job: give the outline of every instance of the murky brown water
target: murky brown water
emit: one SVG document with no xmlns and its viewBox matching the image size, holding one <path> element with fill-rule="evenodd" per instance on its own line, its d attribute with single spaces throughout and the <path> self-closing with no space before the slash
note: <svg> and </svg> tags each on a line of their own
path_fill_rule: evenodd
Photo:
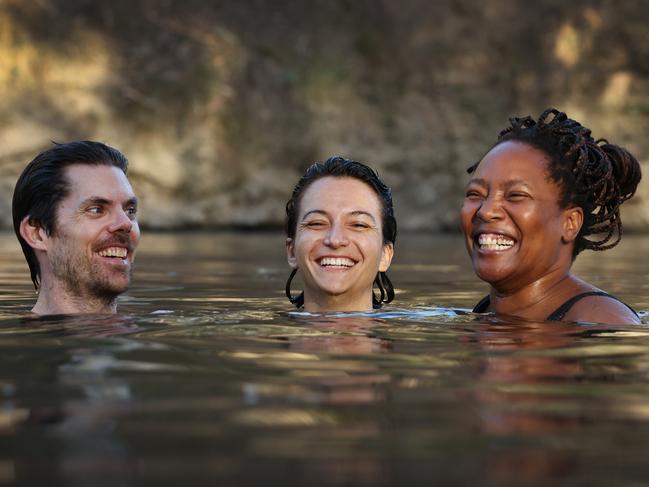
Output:
<svg viewBox="0 0 649 487">
<path fill-rule="evenodd" d="M 403 236 L 390 274 L 399 292 L 393 307 L 369 316 L 310 317 L 292 313 L 282 291 L 287 274 L 281 234 L 147 234 L 142 241 L 133 289 L 122 299 L 119 316 L 34 320 L 21 317 L 34 301 L 24 261 L 12 233 L 0 236 L 0 485 L 424 485 L 642 485 L 649 477 L 649 327 L 503 322 L 464 313 L 487 289 L 473 277 L 459 236 Z M 647 237 L 626 237 L 622 246 L 609 252 L 579 256 L 577 273 L 642 310 L 649 310 Z"/>
</svg>

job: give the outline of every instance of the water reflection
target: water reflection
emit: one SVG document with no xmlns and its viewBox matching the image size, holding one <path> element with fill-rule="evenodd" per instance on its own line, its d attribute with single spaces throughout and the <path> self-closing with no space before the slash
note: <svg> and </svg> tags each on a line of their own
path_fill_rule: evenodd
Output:
<svg viewBox="0 0 649 487">
<path fill-rule="evenodd" d="M 0 336 L 5 335 L 32 333 L 37 334 L 44 334 L 52 336 L 58 336 L 106 337 L 136 332 L 140 329 L 137 323 L 137 318 L 132 315 L 91 314 L 85 315 L 53 315 L 41 316 L 29 314 L 17 318 L 0 320 Z"/>
<path fill-rule="evenodd" d="M 481 431 L 488 437 L 492 437 L 496 445 L 499 438 L 553 437 L 558 432 L 564 433 L 579 424 L 579 418 L 555 407 L 557 400 L 550 386 L 554 384 L 571 383 L 582 374 L 582 366 L 578 361 L 548 356 L 545 352 L 575 345 L 574 326 L 560 323 L 542 323 L 517 322 L 513 323 L 488 324 L 477 332 L 471 341 L 485 356 L 480 362 L 477 376 L 478 386 L 473 390 L 481 421 Z M 517 450 L 492 451 L 488 453 L 485 471 L 487 481 L 495 484 L 514 481 L 514 475 L 521 482 L 542 482 L 569 472 L 578 459 L 565 449 L 531 447 L 523 442 Z M 535 351 L 543 352 L 538 356 Z"/>
<path fill-rule="evenodd" d="M 120 302 L 118 315 L 35 317 L 25 315 L 33 298 L 26 271 L 13 260 L 21 255 L 0 252 L 0 287 L 0 431 L 9 446 L 0 446 L 0 482 L 23 484 L 101 485 L 256 484 L 267 482 L 285 485 L 481 485 L 642 483 L 648 473 L 644 452 L 649 446 L 649 327 L 624 327 L 515 321 L 473 316 L 465 311 L 483 293 L 452 237 L 403 240 L 393 274 L 400 291 L 396 307 L 369 314 L 317 316 L 292 312 L 282 293 L 285 266 L 282 246 L 273 247 L 273 234 L 242 239 L 239 235 L 153 235 L 141 254 L 134 287 Z M 633 304 L 642 302 L 641 260 L 621 257 L 607 268 L 616 274 L 621 292 L 586 275 Z"/>
<path fill-rule="evenodd" d="M 583 457 L 574 443 L 587 422 L 597 421 L 607 404 L 618 400 L 607 393 L 601 394 L 594 388 L 575 395 L 576 385 L 616 380 L 616 372 L 609 369 L 609 377 L 600 375 L 601 369 L 611 367 L 607 363 L 594 367 L 587 359 L 592 356 L 592 346 L 589 342 L 600 337 L 611 340 L 618 331 L 622 337 L 629 332 L 628 328 L 605 326 L 582 326 L 564 323 L 539 323 L 509 320 L 505 323 L 486 323 L 468 341 L 485 356 L 479 361 L 476 378 L 478 383 L 472 392 L 479 412 L 482 432 L 497 446 L 503 441 L 515 441 L 519 446 L 515 449 L 493 448 L 488 454 L 485 472 L 487 480 L 497 485 L 503 482 L 541 483 L 581 473 Z M 639 352 L 634 347 L 604 344 L 600 357 Z"/>
<path fill-rule="evenodd" d="M 319 352 L 331 354 L 364 354 L 385 352 L 391 349 L 391 341 L 385 338 L 377 337 L 373 329 L 381 324 L 385 324 L 385 320 L 366 316 L 341 316 L 337 317 L 320 317 L 296 319 L 296 321 L 305 324 L 318 333 L 316 335 L 288 337 L 289 349 L 307 352 Z"/>
</svg>

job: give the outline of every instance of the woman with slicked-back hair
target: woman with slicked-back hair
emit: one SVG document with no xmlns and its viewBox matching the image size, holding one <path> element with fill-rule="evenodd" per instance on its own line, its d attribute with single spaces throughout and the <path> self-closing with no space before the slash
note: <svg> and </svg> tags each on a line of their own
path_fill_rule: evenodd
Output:
<svg viewBox="0 0 649 487">
<path fill-rule="evenodd" d="M 286 206 L 286 245 L 288 262 L 292 270 L 286 285 L 287 298 L 297 307 L 309 312 L 370 311 L 392 301 L 394 297 L 394 288 L 386 273 L 392 259 L 397 229 L 393 209 L 391 191 L 373 170 L 365 164 L 341 157 L 331 157 L 324 162 L 312 164 L 297 183 Z M 304 289 L 299 294 L 293 295 L 290 284 L 296 274 L 300 274 Z"/>
<path fill-rule="evenodd" d="M 641 177 L 639 163 L 628 151 L 603 139 L 594 140 L 590 130 L 556 109 L 548 109 L 536 120 L 530 117 L 509 119 L 512 124 L 501 132 L 497 142 L 481 160 L 470 168 L 471 178 L 468 184 L 461 213 L 462 225 L 467 247 L 476 275 L 491 285 L 489 294 L 477 304 L 474 312 L 491 312 L 539 321 L 593 322 L 619 324 L 640 322 L 637 313 L 623 302 L 571 274 L 571 266 L 577 255 L 584 250 L 602 251 L 614 247 L 620 240 L 623 230 L 619 207 L 634 194 Z"/>
</svg>

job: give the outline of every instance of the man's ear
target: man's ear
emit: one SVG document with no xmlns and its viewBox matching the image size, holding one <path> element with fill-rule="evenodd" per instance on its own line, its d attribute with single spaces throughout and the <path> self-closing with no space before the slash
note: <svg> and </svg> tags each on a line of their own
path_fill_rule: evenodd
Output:
<svg viewBox="0 0 649 487">
<path fill-rule="evenodd" d="M 295 248 L 294 241 L 291 237 L 286 239 L 286 244 L 287 260 L 290 267 L 294 269 L 298 268 L 297 258 L 295 254 Z"/>
<path fill-rule="evenodd" d="M 379 265 L 379 272 L 386 272 L 390 266 L 394 253 L 394 246 L 391 242 L 387 244 L 383 245 L 382 253 Z"/>
<path fill-rule="evenodd" d="M 583 209 L 579 207 L 575 207 L 564 210 L 563 215 L 563 224 L 562 241 L 565 243 L 569 243 L 574 242 L 582 227 L 584 218 Z"/>
<path fill-rule="evenodd" d="M 44 228 L 40 224 L 36 223 L 27 215 L 21 220 L 19 228 L 20 234 L 22 237 L 33 249 L 47 251 L 49 239 L 48 235 Z"/>
</svg>

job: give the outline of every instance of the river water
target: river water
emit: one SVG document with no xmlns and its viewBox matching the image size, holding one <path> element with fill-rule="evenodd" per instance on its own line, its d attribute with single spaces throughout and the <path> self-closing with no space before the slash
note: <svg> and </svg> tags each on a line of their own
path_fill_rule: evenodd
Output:
<svg viewBox="0 0 649 487">
<path fill-rule="evenodd" d="M 398 292 L 394 304 L 377 314 L 315 317 L 293 312 L 282 292 L 288 272 L 283 253 L 283 236 L 273 233 L 222 233 L 146 234 L 141 241 L 133 287 L 120 301 L 119 315 L 32 319 L 24 317 L 34 300 L 26 265 L 13 234 L 0 234 L 0 485 L 69 485 L 73 486 L 188 485 L 645 485 L 649 477 L 649 327 L 500 321 L 488 316 L 479 317 L 466 312 L 485 292 L 487 287 L 473 276 L 460 236 L 407 235 L 400 237 L 390 274 Z M 649 237 L 627 236 L 619 247 L 604 253 L 584 253 L 575 264 L 576 273 L 643 311 L 649 310 L 649 260 L 645 258 Z"/>
</svg>

